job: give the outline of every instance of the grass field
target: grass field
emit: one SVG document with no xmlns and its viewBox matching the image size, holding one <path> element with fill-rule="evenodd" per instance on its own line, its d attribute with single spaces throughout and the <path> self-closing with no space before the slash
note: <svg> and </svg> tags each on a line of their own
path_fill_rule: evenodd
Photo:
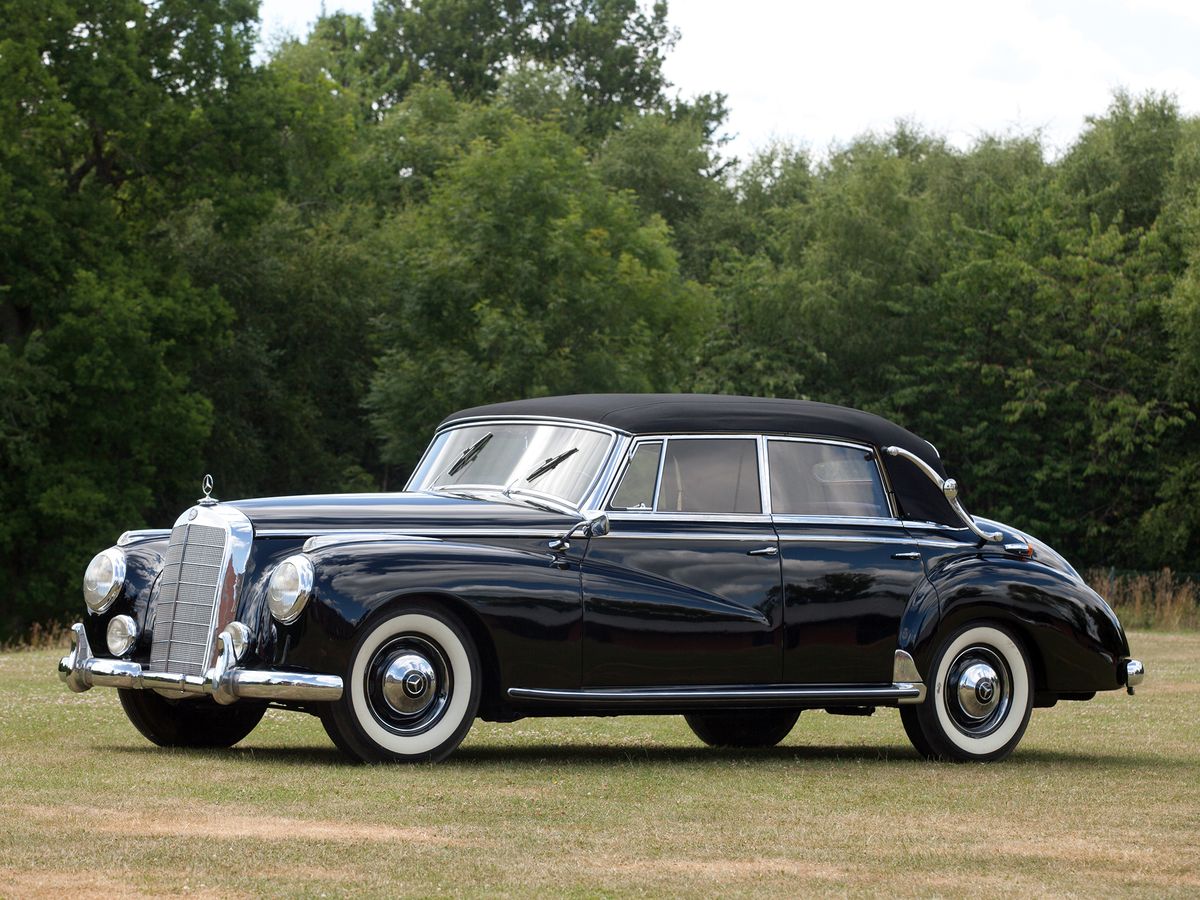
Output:
<svg viewBox="0 0 1200 900">
<path fill-rule="evenodd" d="M 0 654 L 0 816 L 0 896 L 187 894 L 191 896 L 486 895 L 795 895 L 800 893 L 1200 895 L 1200 634 L 1138 633 L 1130 641 L 1150 673 L 1136 697 L 1112 693 L 1035 712 L 1024 741 L 1010 761 L 996 765 L 931 764 L 917 760 L 892 709 L 863 720 L 806 712 L 785 744 L 769 752 L 728 752 L 702 748 L 678 718 L 528 720 L 508 725 L 478 724 L 450 763 L 410 768 L 362 767 L 342 762 L 313 718 L 273 711 L 245 742 L 229 752 L 165 751 L 146 743 L 126 721 L 111 689 L 72 695 L 54 677 L 55 652 L 29 651 Z"/>
</svg>

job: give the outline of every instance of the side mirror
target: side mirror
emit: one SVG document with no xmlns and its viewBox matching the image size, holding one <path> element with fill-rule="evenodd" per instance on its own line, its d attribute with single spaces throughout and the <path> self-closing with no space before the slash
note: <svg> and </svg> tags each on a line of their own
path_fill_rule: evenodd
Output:
<svg viewBox="0 0 1200 900">
<path fill-rule="evenodd" d="M 608 517 L 605 513 L 600 513 L 591 518 L 587 522 L 587 526 L 586 533 L 590 536 L 606 536 L 610 531 L 610 522 Z"/>
<path fill-rule="evenodd" d="M 570 548 L 570 538 L 578 535 L 582 535 L 590 537 L 607 535 L 610 530 L 610 524 L 608 516 L 602 512 L 576 523 L 566 534 L 549 542 L 549 547 L 552 551 L 561 552 Z"/>
</svg>

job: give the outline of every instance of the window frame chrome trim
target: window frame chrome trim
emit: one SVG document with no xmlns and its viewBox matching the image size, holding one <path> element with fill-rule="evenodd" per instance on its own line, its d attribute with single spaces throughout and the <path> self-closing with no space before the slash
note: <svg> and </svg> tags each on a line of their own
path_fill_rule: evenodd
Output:
<svg viewBox="0 0 1200 900">
<path fill-rule="evenodd" d="M 648 515 L 678 517 L 692 517 L 697 520 L 721 521 L 723 517 L 736 517 L 741 520 L 751 516 L 769 518 L 769 511 L 762 494 L 764 479 L 762 468 L 761 434 L 733 432 L 725 433 L 690 432 L 675 434 L 661 433 L 636 435 L 631 437 L 619 475 L 602 494 L 599 509 L 609 514 L 631 514 L 638 517 L 644 517 Z M 691 513 L 679 511 L 659 511 L 659 501 L 669 442 L 674 440 L 750 440 L 756 443 L 755 457 L 760 485 L 760 511 L 756 513 Z M 653 508 L 639 510 L 635 509 L 613 508 L 611 503 L 624 473 L 637 447 L 641 444 L 659 442 L 663 445 L 656 477 Z"/>
<path fill-rule="evenodd" d="M 613 507 L 610 502 L 616 496 L 631 465 L 637 450 L 642 446 L 656 443 L 660 444 L 659 456 L 653 488 L 652 502 L 657 497 L 658 487 L 662 476 L 666 445 L 665 440 L 654 438 L 645 439 L 640 436 L 631 439 L 624 458 L 615 473 L 611 486 L 611 491 L 604 492 L 611 495 L 607 505 L 602 506 L 606 513 L 627 513 L 642 514 L 653 511 L 653 507 Z"/>
<path fill-rule="evenodd" d="M 818 444 L 844 447 L 869 452 L 872 456 L 879 482 L 891 517 L 869 516 L 858 517 L 850 516 L 843 517 L 835 516 L 813 516 L 808 518 L 835 519 L 846 519 L 862 523 L 868 520 L 885 520 L 895 522 L 900 522 L 897 505 L 881 459 L 881 450 L 871 444 L 843 439 L 810 437 L 805 436 L 764 434 L 764 442 L 768 445 L 765 452 L 767 466 L 769 471 L 769 441 Z M 772 515 L 784 521 L 788 517 L 802 517 L 801 514 L 783 513 L 775 514 L 772 502 L 767 508 L 772 509 Z"/>
<path fill-rule="evenodd" d="M 658 522 L 677 518 L 682 521 L 758 521 L 765 519 L 791 525 L 821 524 L 854 527 L 866 525 L 904 527 L 904 522 L 898 514 L 895 498 L 882 463 L 880 449 L 863 442 L 816 436 L 767 433 L 754 434 L 735 432 L 725 433 L 690 432 L 678 434 L 657 433 L 632 436 L 625 450 L 622 463 L 602 497 L 599 509 L 605 511 L 613 521 L 625 521 L 626 514 L 642 519 L 653 515 Z M 871 453 L 891 517 L 863 516 L 807 516 L 774 512 L 771 500 L 771 476 L 769 460 L 769 444 L 771 440 L 845 447 Z M 677 439 L 689 440 L 704 439 L 748 439 L 756 441 L 759 472 L 761 513 L 692 513 L 659 510 L 659 500 L 668 442 Z M 611 507 L 611 503 L 634 453 L 641 444 L 656 442 L 663 443 L 655 485 L 654 506 L 640 510 Z"/>
</svg>

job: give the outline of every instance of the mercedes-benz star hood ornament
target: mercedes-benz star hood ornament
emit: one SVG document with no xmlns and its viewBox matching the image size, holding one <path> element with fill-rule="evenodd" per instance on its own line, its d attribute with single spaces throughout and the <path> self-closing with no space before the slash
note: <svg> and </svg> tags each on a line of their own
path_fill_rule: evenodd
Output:
<svg viewBox="0 0 1200 900">
<path fill-rule="evenodd" d="M 207 506 L 214 505 L 219 501 L 211 496 L 213 488 L 213 479 L 211 474 L 205 474 L 202 483 L 202 489 L 204 496 L 197 501 L 202 505 Z"/>
</svg>

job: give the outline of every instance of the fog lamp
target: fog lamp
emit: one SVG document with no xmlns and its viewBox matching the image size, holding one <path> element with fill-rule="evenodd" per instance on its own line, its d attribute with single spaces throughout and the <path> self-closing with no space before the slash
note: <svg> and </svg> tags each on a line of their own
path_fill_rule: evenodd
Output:
<svg viewBox="0 0 1200 900">
<path fill-rule="evenodd" d="M 126 655 L 133 648 L 138 636 L 138 628 L 136 623 L 130 616 L 122 614 L 114 617 L 108 624 L 106 636 L 108 649 L 111 654 L 118 657 Z"/>
</svg>

